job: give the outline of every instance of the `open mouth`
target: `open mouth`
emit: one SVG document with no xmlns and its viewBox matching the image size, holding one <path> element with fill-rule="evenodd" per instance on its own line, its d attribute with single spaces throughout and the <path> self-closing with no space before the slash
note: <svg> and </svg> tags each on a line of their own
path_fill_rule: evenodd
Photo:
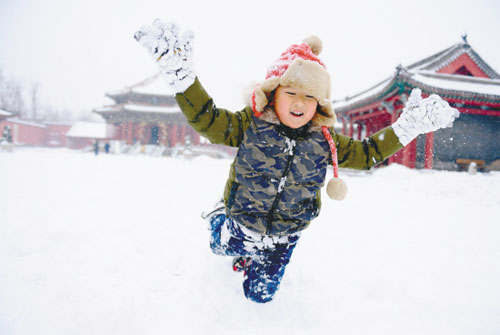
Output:
<svg viewBox="0 0 500 335">
<path fill-rule="evenodd" d="M 299 111 L 292 111 L 289 113 L 296 117 L 299 117 L 304 115 L 304 113 Z"/>
</svg>

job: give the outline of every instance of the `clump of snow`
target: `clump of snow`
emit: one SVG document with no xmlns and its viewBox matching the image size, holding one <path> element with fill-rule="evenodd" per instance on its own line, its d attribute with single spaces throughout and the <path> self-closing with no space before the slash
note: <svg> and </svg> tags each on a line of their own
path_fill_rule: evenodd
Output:
<svg viewBox="0 0 500 335">
<path fill-rule="evenodd" d="M 460 115 L 457 109 L 450 107 L 448 103 L 437 95 L 433 94 L 422 100 L 420 88 L 415 88 L 412 91 L 409 99 L 405 106 L 403 112 L 396 122 L 392 126 L 401 143 L 405 146 L 419 135 L 434 131 L 442 128 L 451 127 L 455 119 Z"/>
<path fill-rule="evenodd" d="M 222 193 L 231 161 L 226 159 L 217 160 L 202 156 L 189 160 L 141 156 L 95 155 L 63 150 L 18 149 L 12 154 L 0 153 L 0 168 L 0 334 L 139 334 L 385 334 L 499 334 L 500 296 L 499 227 L 498 222 L 500 172 L 471 175 L 464 172 L 418 171 L 395 165 L 357 174 L 340 171 L 351 191 L 343 202 L 329 202 L 325 193 L 321 214 L 302 235 L 274 301 L 263 305 L 247 301 L 241 292 L 242 275 L 231 270 L 231 258 L 213 255 L 209 248 L 209 233 L 200 213 L 210 208 Z"/>
<path fill-rule="evenodd" d="M 183 92 L 195 81 L 195 75 L 193 71 L 192 56 L 192 50 L 194 35 L 192 31 L 186 30 L 180 37 L 179 30 L 176 24 L 157 19 L 153 22 L 152 26 L 145 26 L 135 33 L 135 37 L 139 43 L 143 45 L 157 63 L 160 69 L 163 78 L 167 84 L 175 93 Z"/>
</svg>

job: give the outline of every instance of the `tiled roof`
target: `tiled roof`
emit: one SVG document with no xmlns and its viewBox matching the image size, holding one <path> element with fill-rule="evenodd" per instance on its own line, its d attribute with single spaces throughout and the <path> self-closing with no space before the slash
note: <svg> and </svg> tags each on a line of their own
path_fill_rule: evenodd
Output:
<svg viewBox="0 0 500 335">
<path fill-rule="evenodd" d="M 156 74 L 140 82 L 126 87 L 120 90 L 112 91 L 105 93 L 110 97 L 122 95 L 130 93 L 135 93 L 151 95 L 166 96 L 173 96 L 164 80 L 161 78 L 160 73 Z"/>
<path fill-rule="evenodd" d="M 341 100 L 333 101 L 333 106 L 337 113 L 352 110 L 383 99 L 392 95 L 405 86 L 418 87 L 428 94 L 435 93 L 445 97 L 472 99 L 500 102 L 500 75 L 496 72 L 472 49 L 468 43 L 460 43 L 452 46 L 431 56 L 421 60 L 406 67 L 398 66 L 392 76 L 389 77 L 372 87 L 353 96 Z M 483 78 L 454 74 L 446 74 L 437 72 L 454 61 L 463 54 L 467 54 L 474 62 L 489 78 Z"/>
</svg>

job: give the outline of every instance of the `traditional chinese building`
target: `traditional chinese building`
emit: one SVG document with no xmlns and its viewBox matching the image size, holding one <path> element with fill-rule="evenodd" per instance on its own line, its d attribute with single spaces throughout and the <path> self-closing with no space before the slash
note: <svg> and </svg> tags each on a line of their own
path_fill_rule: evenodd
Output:
<svg viewBox="0 0 500 335">
<path fill-rule="evenodd" d="M 342 125 L 342 133 L 356 138 L 362 139 L 391 124 L 398 118 L 412 89 L 417 87 L 422 90 L 424 97 L 436 93 L 460 111 L 460 116 L 454 123 L 452 128 L 441 129 L 435 132 L 420 136 L 395 155 L 389 159 L 388 163 L 397 162 L 412 168 L 433 168 L 454 170 L 474 161 L 482 168 L 499 164 L 500 157 L 500 75 L 489 66 L 471 47 L 464 36 L 463 41 L 437 53 L 408 66 L 398 66 L 393 75 L 374 86 L 344 100 L 334 101 L 334 108 Z"/>
<path fill-rule="evenodd" d="M 144 145 L 150 144 L 155 145 L 162 145 L 166 147 L 173 147 L 177 144 L 185 144 L 187 137 L 194 146 L 200 143 L 200 137 L 187 123 L 177 104 L 173 95 L 168 93 L 168 87 L 158 74 L 141 82 L 118 91 L 106 93 L 106 96 L 114 101 L 113 105 L 94 109 L 95 112 L 103 117 L 107 123 L 114 126 L 114 139 L 120 140 L 130 145 L 137 143 Z"/>
</svg>

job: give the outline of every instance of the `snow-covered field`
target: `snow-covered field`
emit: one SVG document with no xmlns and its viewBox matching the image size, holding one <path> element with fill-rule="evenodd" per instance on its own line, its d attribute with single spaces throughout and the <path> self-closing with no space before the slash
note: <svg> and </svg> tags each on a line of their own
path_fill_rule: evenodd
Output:
<svg viewBox="0 0 500 335">
<path fill-rule="evenodd" d="M 414 171 L 395 165 L 368 173 L 341 173 L 349 188 L 348 197 L 342 202 L 330 201 L 325 194 L 321 216 L 303 234 L 274 302 L 260 306 L 244 299 L 241 288 L 241 274 L 232 272 L 229 258 L 212 255 L 208 245 L 208 232 L 200 214 L 214 203 L 222 192 L 230 161 L 199 157 L 192 160 L 138 156 L 111 156 L 47 149 L 19 149 L 13 153 L 0 153 L 0 335 L 133 334 L 427 334 L 500 334 L 500 173 L 470 175 L 456 172 Z"/>
</svg>

